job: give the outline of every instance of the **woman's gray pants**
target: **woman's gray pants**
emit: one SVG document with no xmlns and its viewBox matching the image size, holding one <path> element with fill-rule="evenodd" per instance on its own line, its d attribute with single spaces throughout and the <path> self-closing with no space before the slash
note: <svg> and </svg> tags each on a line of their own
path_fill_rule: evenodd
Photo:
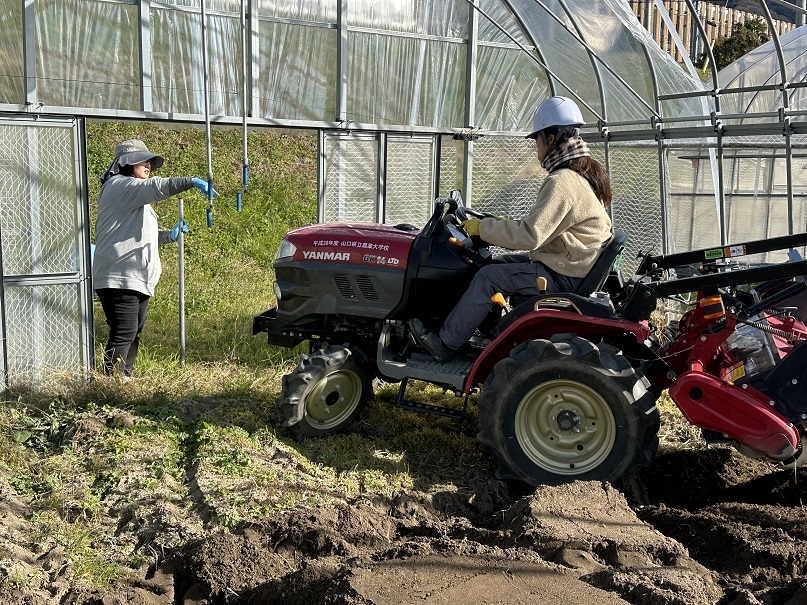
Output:
<svg viewBox="0 0 807 605">
<path fill-rule="evenodd" d="M 450 349 L 457 349 L 468 341 L 496 303 L 491 302 L 491 297 L 498 292 L 506 296 L 515 294 L 527 296 L 537 296 L 539 292 L 536 280 L 539 276 L 547 279 L 547 292 L 574 292 L 583 279 L 570 277 L 558 274 L 541 263 L 529 261 L 528 255 L 515 255 L 498 256 L 492 263 L 481 268 L 471 282 L 468 289 L 445 321 L 439 333 L 442 342 Z"/>
</svg>

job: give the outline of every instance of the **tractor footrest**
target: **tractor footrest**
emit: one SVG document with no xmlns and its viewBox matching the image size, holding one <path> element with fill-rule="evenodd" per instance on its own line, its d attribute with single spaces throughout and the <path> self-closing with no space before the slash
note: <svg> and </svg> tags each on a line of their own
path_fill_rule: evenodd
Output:
<svg viewBox="0 0 807 605">
<path fill-rule="evenodd" d="M 396 403 L 398 407 L 409 411 L 430 413 L 453 418 L 463 418 L 467 412 L 467 398 L 466 404 L 462 409 L 452 408 L 419 402 L 406 399 L 405 392 L 408 380 L 404 378 L 401 382 Z"/>
</svg>

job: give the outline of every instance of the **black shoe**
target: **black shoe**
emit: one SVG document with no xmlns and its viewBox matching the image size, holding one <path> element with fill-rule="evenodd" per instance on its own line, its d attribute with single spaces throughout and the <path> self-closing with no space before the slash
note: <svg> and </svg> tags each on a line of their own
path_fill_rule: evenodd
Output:
<svg viewBox="0 0 807 605">
<path fill-rule="evenodd" d="M 427 350 L 437 362 L 444 362 L 452 355 L 454 351 L 446 347 L 436 332 L 426 330 L 424 325 L 419 319 L 415 318 L 408 322 L 409 328 L 417 343 Z"/>
</svg>

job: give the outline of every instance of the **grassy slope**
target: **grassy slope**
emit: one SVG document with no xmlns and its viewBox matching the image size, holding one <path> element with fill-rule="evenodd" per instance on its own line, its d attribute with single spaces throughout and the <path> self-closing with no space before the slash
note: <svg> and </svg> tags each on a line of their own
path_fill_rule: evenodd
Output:
<svg viewBox="0 0 807 605">
<path fill-rule="evenodd" d="M 185 284 L 187 355 L 189 361 L 231 361 L 253 365 L 265 363 L 270 352 L 266 344 L 251 336 L 252 316 L 273 305 L 271 261 L 285 231 L 316 221 L 316 137 L 312 135 L 289 135 L 266 131 L 249 132 L 250 182 L 241 213 L 235 210 L 235 195 L 241 188 L 241 131 L 237 129 L 213 131 L 212 148 L 214 184 L 220 195 L 214 202 L 213 229 L 208 229 L 206 223 L 206 198 L 194 189 L 184 194 L 185 212 L 190 228 L 185 245 Z M 165 176 L 198 176 L 205 179 L 207 168 L 204 130 L 191 128 L 165 129 L 152 125 L 135 125 L 113 122 L 89 125 L 88 130 L 88 160 L 91 185 L 90 204 L 93 215 L 99 186 L 96 180 L 112 159 L 115 143 L 136 136 L 147 142 L 150 150 L 165 157 L 165 165 L 157 174 Z M 164 273 L 152 300 L 144 336 L 143 362 L 164 365 L 178 350 L 178 328 L 177 247 L 164 245 L 161 250 Z M 164 228 L 169 228 L 177 219 L 177 197 L 154 205 Z M 106 338 L 106 326 L 98 322 L 98 342 Z"/>
</svg>

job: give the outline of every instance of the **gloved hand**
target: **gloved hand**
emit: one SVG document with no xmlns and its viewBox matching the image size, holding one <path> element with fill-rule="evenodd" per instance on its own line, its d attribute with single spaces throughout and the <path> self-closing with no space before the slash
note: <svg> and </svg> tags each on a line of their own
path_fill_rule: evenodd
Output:
<svg viewBox="0 0 807 605">
<path fill-rule="evenodd" d="M 469 236 L 480 236 L 480 219 L 468 219 L 460 223 L 461 226 Z"/>
<path fill-rule="evenodd" d="M 189 230 L 187 221 L 183 219 L 183 220 L 177 222 L 172 228 L 170 232 L 170 236 L 172 241 L 176 242 L 178 240 L 180 232 L 184 233 L 188 233 Z"/>
<path fill-rule="evenodd" d="M 202 193 L 207 196 L 208 194 L 208 183 L 207 181 L 197 177 L 193 177 L 192 183 L 194 187 L 198 189 Z M 214 197 L 219 195 L 217 191 L 213 187 L 212 192 Z"/>
</svg>

